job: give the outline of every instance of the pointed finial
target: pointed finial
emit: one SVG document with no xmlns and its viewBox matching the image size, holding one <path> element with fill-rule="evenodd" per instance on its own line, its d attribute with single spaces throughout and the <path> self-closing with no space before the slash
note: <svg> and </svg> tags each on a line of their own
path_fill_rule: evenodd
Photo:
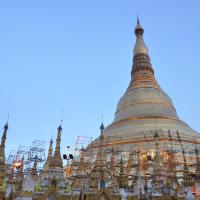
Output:
<svg viewBox="0 0 200 200">
<path fill-rule="evenodd" d="M 105 128 L 104 126 L 103 119 L 104 115 L 102 113 L 101 117 L 101 121 L 102 120 L 100 128 L 101 132 L 102 134 Z"/>
<path fill-rule="evenodd" d="M 4 130 L 7 131 L 8 129 L 8 121 L 4 126 Z"/>
<path fill-rule="evenodd" d="M 9 119 L 9 115 L 8 113 L 7 121 L 5 125 L 4 126 L 4 131 L 6 132 L 8 129 L 8 123 Z"/>
<path fill-rule="evenodd" d="M 53 143 L 53 138 L 51 137 L 50 141 L 50 145 L 54 144 Z"/>
<path fill-rule="evenodd" d="M 3 147 L 5 147 L 6 137 L 7 137 L 8 123 L 8 119 L 5 125 L 4 125 L 2 138 L 0 146 Z"/>
<path fill-rule="evenodd" d="M 83 144 L 80 150 L 82 152 L 86 151 L 85 150 Z"/>
<path fill-rule="evenodd" d="M 48 156 L 48 157 L 52 157 L 53 145 L 53 139 L 51 138 L 49 147 Z"/>
<path fill-rule="evenodd" d="M 57 129 L 59 133 L 60 132 L 62 131 L 62 127 L 61 124 L 60 124 Z"/>
<path fill-rule="evenodd" d="M 105 128 L 103 122 L 100 127 L 101 133 L 103 133 L 104 129 Z"/>
<path fill-rule="evenodd" d="M 144 32 L 144 30 L 141 25 L 140 22 L 140 20 L 138 14 L 137 15 L 137 22 L 135 30 L 135 33 L 137 37 L 142 36 Z"/>
<path fill-rule="evenodd" d="M 137 12 L 137 25 L 141 24 L 140 23 L 139 16 Z"/>
</svg>

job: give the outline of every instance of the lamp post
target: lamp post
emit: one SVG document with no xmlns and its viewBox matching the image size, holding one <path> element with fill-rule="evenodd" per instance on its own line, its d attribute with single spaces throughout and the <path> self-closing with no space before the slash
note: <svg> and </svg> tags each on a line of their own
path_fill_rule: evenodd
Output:
<svg viewBox="0 0 200 200">
<path fill-rule="evenodd" d="M 73 154 L 70 154 L 70 146 L 67 146 L 67 154 L 63 154 L 63 159 L 66 160 L 67 160 L 67 176 L 69 176 L 69 164 L 70 160 L 73 160 L 74 158 Z"/>
</svg>

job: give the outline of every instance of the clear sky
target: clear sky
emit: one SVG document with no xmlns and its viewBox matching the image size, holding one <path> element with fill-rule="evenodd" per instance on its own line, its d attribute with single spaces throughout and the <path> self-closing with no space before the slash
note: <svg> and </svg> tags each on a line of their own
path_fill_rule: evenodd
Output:
<svg viewBox="0 0 200 200">
<path fill-rule="evenodd" d="M 177 0 L 165 1 L 157 0 L 147 1 L 141 0 L 95 0 L 36 0 L 0 1 L 0 71 L 1 75 L 0 82 L 0 126 L 3 127 L 9 113 L 10 115 L 9 128 L 6 147 L 7 155 L 11 149 L 16 149 L 20 144 L 29 146 L 35 138 L 47 141 L 47 148 L 51 136 L 55 139 L 61 116 L 61 110 L 64 108 L 62 146 L 64 151 L 67 145 L 74 146 L 77 136 L 98 136 L 102 113 L 104 113 L 105 126 L 112 122 L 117 103 L 127 87 L 130 80 L 130 76 L 133 46 L 135 41 L 134 30 L 137 12 L 139 13 L 141 22 L 145 30 L 144 38 L 149 50 L 156 77 L 162 87 L 172 99 L 180 117 L 196 130 L 200 132 L 200 105 L 200 94 L 199 90 L 200 82 L 199 76 L 200 72 L 200 0 Z"/>
</svg>

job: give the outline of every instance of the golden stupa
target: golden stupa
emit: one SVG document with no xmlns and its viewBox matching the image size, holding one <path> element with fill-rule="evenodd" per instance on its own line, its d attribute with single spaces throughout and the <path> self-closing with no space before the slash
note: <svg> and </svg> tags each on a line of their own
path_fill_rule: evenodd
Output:
<svg viewBox="0 0 200 200">
<path fill-rule="evenodd" d="M 63 164 L 60 148 L 62 129 L 61 124 L 57 130 L 56 146 L 53 153 L 53 140 L 50 141 L 48 157 L 39 174 L 37 168 L 37 155 L 32 170 L 29 170 L 28 174 L 24 174 L 24 167 L 23 163 L 24 159 L 20 160 L 20 168 L 15 167 L 16 161 L 12 160 L 13 167 L 9 168 L 5 160 L 5 146 L 8 123 L 4 127 L 0 148 L 0 199 L 11 200 L 169 200 L 173 199 L 180 200 L 189 200 L 200 199 L 200 142 L 199 133 L 191 128 L 177 116 L 176 110 L 170 98 L 161 88 L 157 82 L 154 75 L 154 70 L 150 61 L 149 53 L 143 39 L 144 30 L 141 25 L 138 18 L 136 29 L 135 27 L 136 41 L 133 53 L 133 61 L 130 84 L 118 104 L 113 122 L 105 128 L 102 122 L 100 129 L 101 131 L 100 136 L 86 147 L 81 149 L 80 155 L 76 157 L 69 163 L 69 159 L 71 154 L 62 156 L 68 158 L 68 163 L 66 167 Z"/>
<path fill-rule="evenodd" d="M 178 117 L 177 113 L 172 101 L 169 96 L 165 93 L 159 85 L 154 75 L 154 70 L 150 60 L 149 53 L 147 47 L 144 42 L 143 37 L 144 30 L 141 25 L 138 18 L 136 29 L 135 27 L 136 41 L 135 46 L 133 52 L 133 61 L 131 75 L 131 80 L 129 85 L 125 93 L 118 102 L 117 107 L 115 114 L 114 121 L 105 129 L 104 134 L 105 137 L 110 138 L 121 140 L 121 144 L 126 145 L 137 143 L 144 140 L 144 138 L 152 137 L 152 131 L 157 130 L 162 131 L 162 137 L 168 136 L 168 131 L 172 132 L 172 137 L 177 137 L 176 131 L 178 131 L 182 139 L 191 141 L 193 141 L 195 137 L 198 141 L 200 134 L 191 128 L 183 121 Z"/>
</svg>

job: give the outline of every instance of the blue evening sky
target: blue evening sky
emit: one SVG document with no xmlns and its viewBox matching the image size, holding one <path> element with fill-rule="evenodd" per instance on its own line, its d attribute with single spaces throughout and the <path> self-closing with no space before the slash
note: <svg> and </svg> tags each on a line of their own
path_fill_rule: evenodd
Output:
<svg viewBox="0 0 200 200">
<path fill-rule="evenodd" d="M 90 136 L 94 138 L 98 136 L 102 112 L 104 116 L 105 126 L 112 122 L 117 103 L 125 91 L 130 80 L 130 76 L 132 57 L 132 52 L 135 40 L 134 30 L 137 12 L 139 13 L 141 22 L 145 30 L 144 38 L 149 50 L 156 77 L 162 87 L 172 99 L 180 117 L 184 120 L 193 128 L 200 132 L 200 94 L 199 90 L 200 80 L 200 5 L 199 0 L 177 0 L 165 1 L 157 0 L 147 1 L 126 0 L 122 1 L 118 0 L 37 0 L 31 1 L 23 0 L 11 1 L 0 2 L 0 71 L 1 75 L 0 82 L 0 126 L 3 127 L 9 113 L 10 115 L 9 128 L 6 146 L 7 156 L 11 149 L 15 149 L 20 145 L 30 145 L 34 139 L 41 139 L 47 141 L 46 148 L 51 137 L 56 138 L 57 130 L 61 116 L 61 110 L 64 108 L 62 144 L 62 150 L 65 151 L 67 145 L 74 146 L 77 136 Z"/>
</svg>

